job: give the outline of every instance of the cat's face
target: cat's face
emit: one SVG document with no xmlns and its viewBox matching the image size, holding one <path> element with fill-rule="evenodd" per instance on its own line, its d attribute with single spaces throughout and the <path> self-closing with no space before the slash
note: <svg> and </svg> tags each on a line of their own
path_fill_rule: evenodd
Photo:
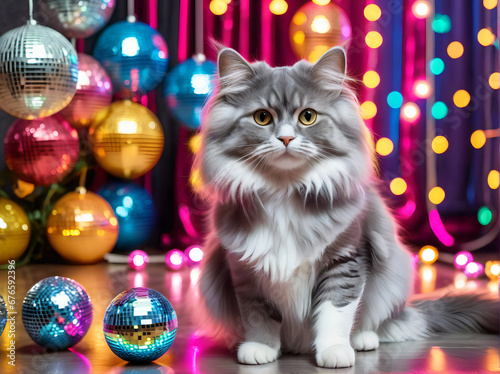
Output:
<svg viewBox="0 0 500 374">
<path fill-rule="evenodd" d="M 363 165 L 366 154 L 365 128 L 359 116 L 357 105 L 352 92 L 343 85 L 345 77 L 345 53 L 340 47 L 329 51 L 314 65 L 301 61 L 290 67 L 272 68 L 261 62 L 249 64 L 235 51 L 227 49 L 219 54 L 219 91 L 208 107 L 203 129 L 204 137 L 204 158 L 201 167 L 205 181 L 216 179 L 231 179 L 231 172 L 238 179 L 244 178 L 237 173 L 246 173 L 248 179 L 252 176 L 266 180 L 281 179 L 290 181 L 294 178 L 303 182 L 314 168 L 317 173 L 329 174 L 333 171 L 351 173 L 357 159 Z"/>
</svg>

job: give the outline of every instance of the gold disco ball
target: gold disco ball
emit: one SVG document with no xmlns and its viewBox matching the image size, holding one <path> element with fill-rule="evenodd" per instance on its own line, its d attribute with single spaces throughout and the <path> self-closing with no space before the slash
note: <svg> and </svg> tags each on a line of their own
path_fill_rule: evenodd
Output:
<svg viewBox="0 0 500 374">
<path fill-rule="evenodd" d="M 324 5 L 319 5 L 311 2 L 302 6 L 294 15 L 290 24 L 289 33 L 292 48 L 297 57 L 306 59 L 311 62 L 316 62 L 326 51 L 335 46 L 341 45 L 349 39 L 352 33 L 351 24 L 345 12 L 338 6 L 332 3 Z"/>
<path fill-rule="evenodd" d="M 90 264 L 102 260 L 105 254 L 112 250 L 118 238 L 118 222 L 112 208 L 103 198 L 96 194 L 79 187 L 76 192 L 69 192 L 56 202 L 47 221 L 47 237 L 53 248 L 64 258 L 71 262 L 81 264 Z"/>
<path fill-rule="evenodd" d="M 7 264 L 9 260 L 17 260 L 24 252 L 29 244 L 31 231 L 29 219 L 24 211 L 20 206 L 9 199 L 0 196 L 0 264 Z"/>
<path fill-rule="evenodd" d="M 131 179 L 139 177 L 153 168 L 162 154 L 164 143 L 164 135 L 160 122 L 153 112 L 141 105 L 128 100 L 115 102 L 97 114 L 89 130 L 90 139 L 94 156 L 101 167 L 111 174 L 121 178 Z"/>
</svg>

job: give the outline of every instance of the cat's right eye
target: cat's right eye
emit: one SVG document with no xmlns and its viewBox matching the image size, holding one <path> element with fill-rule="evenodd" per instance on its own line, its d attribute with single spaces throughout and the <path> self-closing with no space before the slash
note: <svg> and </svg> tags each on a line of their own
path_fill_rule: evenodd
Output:
<svg viewBox="0 0 500 374">
<path fill-rule="evenodd" d="M 256 123 L 262 126 L 268 125 L 272 120 L 272 115 L 266 110 L 259 110 L 254 113 L 254 119 Z"/>
</svg>

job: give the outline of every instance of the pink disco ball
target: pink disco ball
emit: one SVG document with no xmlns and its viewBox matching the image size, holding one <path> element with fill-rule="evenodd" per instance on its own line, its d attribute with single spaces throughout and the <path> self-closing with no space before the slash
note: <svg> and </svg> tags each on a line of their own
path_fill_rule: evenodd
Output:
<svg viewBox="0 0 500 374">
<path fill-rule="evenodd" d="M 78 76 L 77 91 L 71 102 L 64 109 L 59 112 L 69 123 L 74 128 L 88 128 L 94 115 L 99 111 L 109 105 L 112 100 L 112 87 L 110 78 L 106 71 L 98 61 L 89 55 L 82 53 L 78 53 L 79 68 Z"/>
<path fill-rule="evenodd" d="M 37 185 L 46 186 L 59 182 L 72 170 L 78 159 L 79 153 L 79 141 L 77 131 L 71 128 L 63 118 L 56 114 L 49 117 L 32 120 L 17 119 L 9 129 L 4 140 L 4 148 L 6 164 L 10 170 L 14 171 L 21 180 Z"/>
</svg>

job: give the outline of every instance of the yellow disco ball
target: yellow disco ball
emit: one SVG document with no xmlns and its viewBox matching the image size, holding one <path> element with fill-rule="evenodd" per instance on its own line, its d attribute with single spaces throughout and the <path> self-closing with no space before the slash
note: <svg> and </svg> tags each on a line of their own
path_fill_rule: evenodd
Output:
<svg viewBox="0 0 500 374">
<path fill-rule="evenodd" d="M 31 231 L 29 219 L 22 208 L 11 200 L 0 196 L 0 264 L 7 264 L 9 260 L 17 260 L 24 252 L 29 244 Z"/>
<path fill-rule="evenodd" d="M 311 62 L 316 62 L 326 51 L 335 46 L 341 45 L 349 39 L 352 33 L 351 24 L 345 12 L 338 6 L 332 3 L 328 3 L 325 5 L 321 5 L 311 2 L 302 6 L 294 15 L 290 24 L 289 32 L 291 45 L 293 50 L 297 57 L 306 59 Z"/>
<path fill-rule="evenodd" d="M 153 112 L 141 105 L 128 100 L 115 102 L 97 114 L 89 130 L 93 153 L 99 165 L 109 173 L 121 178 L 131 179 L 139 177 L 153 168 L 162 154 L 164 143 L 164 135 L 160 122 Z"/>
<path fill-rule="evenodd" d="M 47 221 L 47 237 L 53 248 L 63 257 L 71 262 L 81 264 L 89 264 L 97 262 L 103 259 L 104 255 L 112 250 L 118 238 L 118 221 L 110 205 L 101 197 L 80 187 L 77 191 L 68 193 L 56 202 Z"/>
</svg>

